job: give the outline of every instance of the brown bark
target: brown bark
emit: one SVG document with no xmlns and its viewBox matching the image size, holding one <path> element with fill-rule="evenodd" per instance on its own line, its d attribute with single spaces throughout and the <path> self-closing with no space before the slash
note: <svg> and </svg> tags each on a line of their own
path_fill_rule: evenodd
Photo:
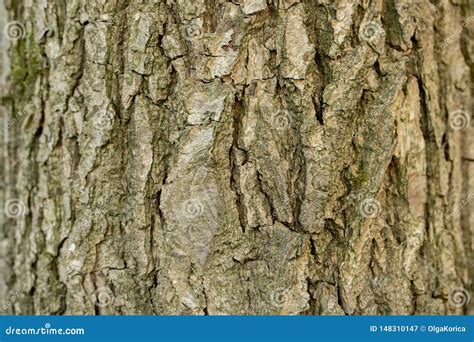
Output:
<svg viewBox="0 0 474 342">
<path fill-rule="evenodd" d="M 2 120 L 0 204 L 4 210 L 0 218 L 0 311 L 17 314 L 460 314 L 472 313 L 474 202 L 472 103 L 473 68 L 472 9 L 468 1 L 340 0 L 246 0 L 44 1 L 4 0 L 2 49 Z"/>
</svg>

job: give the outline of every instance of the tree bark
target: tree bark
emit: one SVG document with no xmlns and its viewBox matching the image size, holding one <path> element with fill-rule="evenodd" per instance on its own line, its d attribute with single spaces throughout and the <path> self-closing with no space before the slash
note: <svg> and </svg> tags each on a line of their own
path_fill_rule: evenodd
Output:
<svg viewBox="0 0 474 342">
<path fill-rule="evenodd" d="M 472 8 L 468 1 L 342 0 L 158 0 L 130 1 L 2 0 L 2 14 L 2 106 L 0 252 L 0 310 L 5 314 L 289 314 L 308 315 L 349 314 L 472 314 L 474 206 L 474 146 L 471 120 L 473 75 Z"/>
</svg>

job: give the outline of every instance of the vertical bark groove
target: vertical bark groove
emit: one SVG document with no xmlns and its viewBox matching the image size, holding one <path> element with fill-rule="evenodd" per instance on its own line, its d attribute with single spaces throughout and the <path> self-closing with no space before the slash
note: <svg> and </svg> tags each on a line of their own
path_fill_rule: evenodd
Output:
<svg viewBox="0 0 474 342">
<path fill-rule="evenodd" d="M 9 314 L 288 314 L 311 315 L 348 314 L 472 314 L 473 246 L 473 139 L 471 119 L 473 74 L 472 7 L 469 1 L 295 0 L 167 0 L 87 2 L 83 0 L 34 2 L 1 0 L 1 25 L 17 21 L 21 37 L 4 34 L 1 41 L 1 134 L 0 241 L 0 311 Z M 463 296 L 461 306 L 454 298 L 459 293 Z"/>
</svg>

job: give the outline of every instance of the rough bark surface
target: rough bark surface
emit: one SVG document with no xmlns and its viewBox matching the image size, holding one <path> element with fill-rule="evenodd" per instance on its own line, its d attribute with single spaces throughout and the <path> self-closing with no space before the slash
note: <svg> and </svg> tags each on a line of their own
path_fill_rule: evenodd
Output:
<svg viewBox="0 0 474 342">
<path fill-rule="evenodd" d="M 0 217 L 0 310 L 7 314 L 325 314 L 472 314 L 474 206 L 474 146 L 471 119 L 474 70 L 472 5 L 468 1 L 388 0 L 128 0 L 2 0 L 1 26 L 16 20 L 22 33 L 16 40 L 3 31 L 1 49 L 2 115 Z"/>
</svg>

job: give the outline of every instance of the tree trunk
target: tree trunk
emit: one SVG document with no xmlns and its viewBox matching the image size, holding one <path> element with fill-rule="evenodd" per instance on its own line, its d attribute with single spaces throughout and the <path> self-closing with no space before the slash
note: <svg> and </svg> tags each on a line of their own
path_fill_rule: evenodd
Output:
<svg viewBox="0 0 474 342">
<path fill-rule="evenodd" d="M 5 314 L 324 314 L 465 314 L 474 312 L 470 295 L 473 281 L 474 217 L 474 146 L 471 120 L 473 75 L 472 6 L 466 1 L 348 0 L 160 0 L 130 1 L 2 0 L 2 76 L 2 139 L 1 153 L 0 310 Z"/>
</svg>

